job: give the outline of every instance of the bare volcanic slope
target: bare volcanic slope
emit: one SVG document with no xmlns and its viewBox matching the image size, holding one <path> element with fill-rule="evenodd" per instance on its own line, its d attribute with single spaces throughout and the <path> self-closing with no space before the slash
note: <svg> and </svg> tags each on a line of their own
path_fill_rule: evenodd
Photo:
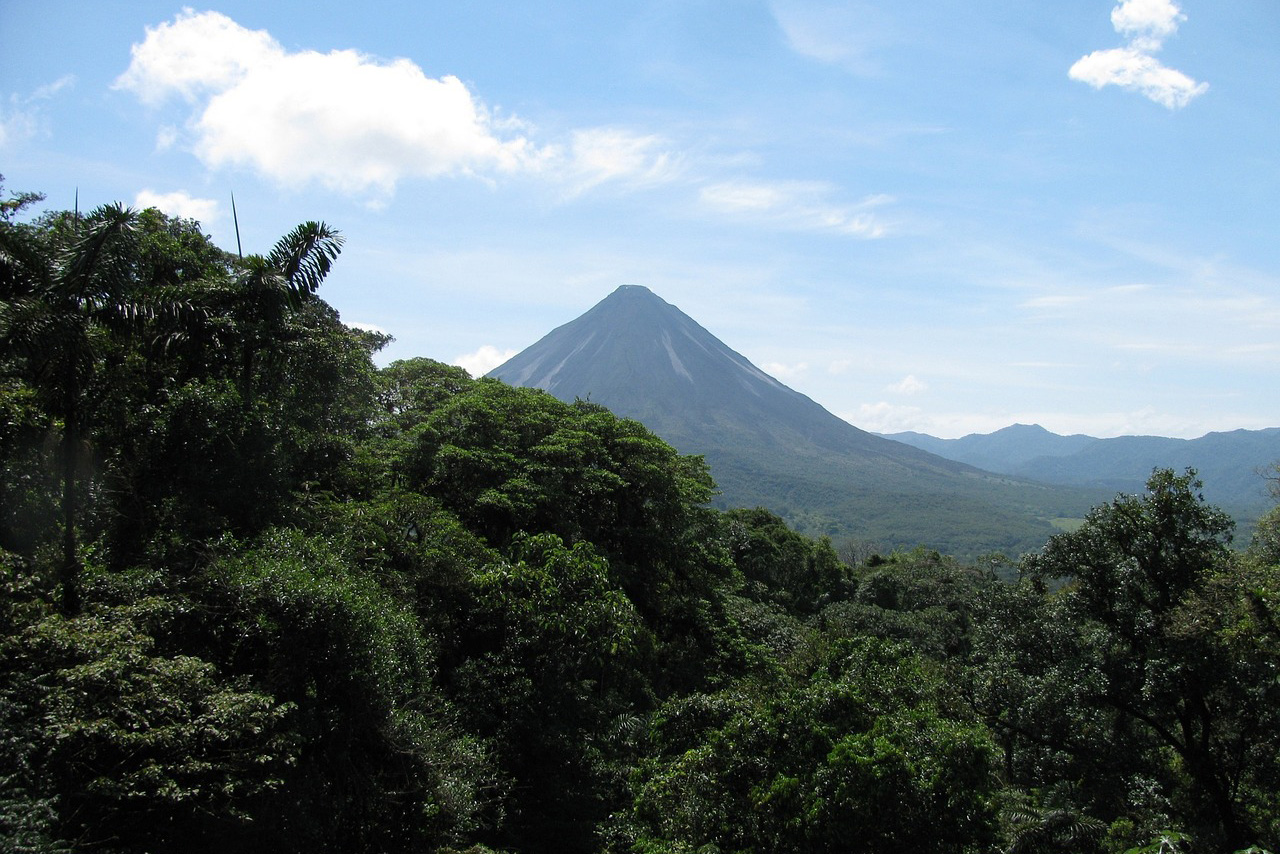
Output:
<svg viewBox="0 0 1280 854">
<path fill-rule="evenodd" d="M 885 547 L 925 545 L 962 556 L 989 551 L 1019 552 L 1039 547 L 1054 530 L 1050 519 L 1079 516 L 1099 498 L 1098 493 L 1048 486 L 993 474 L 858 429 L 759 369 L 674 306 L 641 286 L 625 285 L 578 318 L 558 328 L 488 374 L 513 385 L 543 389 L 562 400 L 586 399 L 644 423 L 683 453 L 705 455 L 720 490 L 722 506 L 764 506 L 778 513 L 803 532 L 864 539 Z"/>
</svg>

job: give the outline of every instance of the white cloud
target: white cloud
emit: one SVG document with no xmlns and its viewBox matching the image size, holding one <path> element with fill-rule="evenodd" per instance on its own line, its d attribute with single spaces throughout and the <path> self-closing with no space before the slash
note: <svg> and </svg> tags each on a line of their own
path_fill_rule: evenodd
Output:
<svg viewBox="0 0 1280 854">
<path fill-rule="evenodd" d="M 458 355 L 453 360 L 453 364 L 464 368 L 472 377 L 479 377 L 502 364 L 517 354 L 518 351 L 513 349 L 501 350 L 491 345 L 483 345 L 473 353 Z"/>
<path fill-rule="evenodd" d="M 913 375 L 908 375 L 898 382 L 887 387 L 887 390 L 904 395 L 913 395 L 924 391 L 928 389 L 928 384 Z"/>
<path fill-rule="evenodd" d="M 845 420 L 864 430 L 879 433 L 892 433 L 913 430 L 922 430 L 923 411 L 918 407 L 898 405 L 883 401 L 870 404 L 862 404 L 855 414 L 841 416 Z"/>
<path fill-rule="evenodd" d="M 827 370 L 828 374 L 837 375 L 845 373 L 853 366 L 853 360 L 849 359 L 839 359 L 828 364 Z"/>
<path fill-rule="evenodd" d="M 1162 41 L 1176 32 L 1180 21 L 1187 20 L 1173 0 L 1123 0 L 1112 12 L 1111 20 L 1116 31 L 1122 35 L 1132 37 L 1145 37 Z"/>
<path fill-rule="evenodd" d="M 1070 78 L 1089 84 L 1097 89 L 1110 85 L 1137 92 L 1169 109 L 1185 107 L 1191 100 L 1207 91 L 1209 84 L 1196 81 L 1181 72 L 1163 65 L 1159 60 L 1144 51 L 1130 47 L 1096 51 L 1078 60 L 1069 71 Z"/>
<path fill-rule="evenodd" d="M 1130 40 L 1126 47 L 1094 51 L 1075 62 L 1068 71 L 1069 77 L 1100 89 L 1110 84 L 1136 92 L 1170 109 L 1179 109 L 1209 89 L 1208 84 L 1196 81 L 1180 71 L 1167 67 L 1153 55 L 1163 47 L 1164 40 L 1176 33 L 1179 22 L 1186 18 L 1172 0 L 1124 0 L 1112 10 L 1111 19 L 1116 31 Z"/>
<path fill-rule="evenodd" d="M 760 365 L 763 371 L 776 379 L 785 380 L 792 380 L 805 374 L 808 370 L 808 364 L 803 362 L 790 365 L 776 362 L 771 362 Z"/>
<path fill-rule="evenodd" d="M 386 61 L 351 50 L 288 51 L 266 31 L 247 29 L 221 13 L 185 10 L 172 21 L 148 29 L 144 41 L 133 46 L 131 63 L 113 84 L 156 108 L 177 97 L 191 108 L 184 132 L 193 153 L 210 168 L 244 167 L 290 187 L 315 182 L 336 191 L 385 199 L 403 179 L 465 175 L 490 180 L 498 175 L 536 174 L 565 183 L 574 194 L 608 183 L 634 188 L 668 181 L 678 173 L 678 160 L 658 137 L 613 127 L 574 130 L 565 144 L 536 144 L 526 124 L 489 108 L 457 76 L 428 77 L 416 63 L 403 58 Z M 173 146 L 181 137 L 173 126 L 162 126 L 156 142 L 161 151 Z"/>
<path fill-rule="evenodd" d="M 855 74 L 872 75 L 879 73 L 878 65 L 870 58 L 872 48 L 887 39 L 884 13 L 870 4 L 851 2 L 809 2 L 805 0 L 773 0 L 771 10 L 790 48 L 803 56 L 825 63 L 842 67 Z"/>
<path fill-rule="evenodd" d="M 76 81 L 76 77 L 68 73 L 52 83 L 38 87 L 32 94 L 30 100 L 35 101 L 41 101 L 51 99 L 64 89 L 72 87 Z"/>
<path fill-rule="evenodd" d="M 840 205 L 825 201 L 832 188 L 827 184 L 811 182 L 755 182 L 731 181 L 708 185 L 701 190 L 700 199 L 705 206 L 720 213 L 751 217 L 796 230 L 826 231 L 866 238 L 877 238 L 885 235 L 888 227 L 871 211 L 891 200 L 887 195 L 871 196 L 854 205 Z"/>
<path fill-rule="evenodd" d="M 180 136 L 178 128 L 167 125 L 162 127 L 157 131 L 156 152 L 165 152 L 172 148 L 179 140 Z"/>
<path fill-rule="evenodd" d="M 643 135 L 619 128 L 594 128 L 575 131 L 572 135 L 569 160 L 566 166 L 569 182 L 574 192 L 581 192 L 609 181 L 619 182 L 631 186 L 651 186 L 672 180 L 679 175 L 678 158 L 666 148 L 663 140 L 655 135 Z"/>
<path fill-rule="evenodd" d="M 171 216 L 193 219 L 206 225 L 220 217 L 219 203 L 214 200 L 193 197 L 184 191 L 178 191 L 167 193 L 158 193 L 149 189 L 143 189 L 135 197 L 134 206 L 141 209 L 154 207 Z"/>
<path fill-rule="evenodd" d="M 363 322 L 343 322 L 351 328 L 363 331 L 375 333 L 381 335 L 390 335 L 385 329 L 377 325 Z"/>
<path fill-rule="evenodd" d="M 157 106 L 176 93 L 189 103 L 196 103 L 203 97 L 227 91 L 241 84 L 253 70 L 278 62 L 286 56 L 283 49 L 266 31 L 245 29 L 227 16 L 214 12 L 197 13 L 186 7 L 174 20 L 146 30 L 146 40 L 131 47 L 131 65 L 115 82 L 115 87 L 132 91 L 147 104 Z"/>
<path fill-rule="evenodd" d="M 147 29 L 144 39 L 133 46 L 131 63 L 113 84 L 157 109 L 177 100 L 186 118 L 158 126 L 157 150 L 184 146 L 209 168 L 245 168 L 287 187 L 318 185 L 358 198 L 375 208 L 385 204 L 402 180 L 466 176 L 492 182 L 500 177 L 534 176 L 572 197 L 609 185 L 633 192 L 683 179 L 686 187 L 700 186 L 703 207 L 785 228 L 873 238 L 883 236 L 887 227 L 872 211 L 887 199 L 876 195 L 852 204 L 831 201 L 832 186 L 804 182 L 703 184 L 704 179 L 688 174 L 685 158 L 660 135 L 614 126 L 573 129 L 559 139 L 537 141 L 533 128 L 484 104 L 457 76 L 430 77 L 409 59 L 383 60 L 351 50 L 288 50 L 266 31 L 247 29 L 222 13 L 184 10 L 172 20 Z"/>
<path fill-rule="evenodd" d="M 537 168 L 545 154 L 522 135 L 510 133 L 512 123 L 500 121 L 455 77 L 429 78 L 409 60 L 381 61 L 350 50 L 288 52 L 265 31 L 250 31 L 220 13 L 184 11 L 172 22 L 148 30 L 145 40 L 133 48 L 132 63 L 114 84 L 155 106 L 177 95 L 194 107 L 188 126 L 194 152 L 208 167 L 243 166 L 289 186 L 315 181 L 338 191 L 388 195 L 402 178 L 517 171 Z M 161 146 L 173 139 L 171 130 L 162 130 Z"/>
<path fill-rule="evenodd" d="M 20 104 L 11 99 L 9 106 L 0 110 L 0 150 L 30 138 L 36 135 L 38 124 L 37 117 L 30 111 L 22 108 Z"/>
</svg>

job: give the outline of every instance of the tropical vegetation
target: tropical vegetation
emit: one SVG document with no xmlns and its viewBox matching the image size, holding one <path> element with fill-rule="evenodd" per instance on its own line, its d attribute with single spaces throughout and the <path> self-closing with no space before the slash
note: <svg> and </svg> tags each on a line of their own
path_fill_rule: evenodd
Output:
<svg viewBox="0 0 1280 854">
<path fill-rule="evenodd" d="M 261 256 L 222 252 L 192 221 L 117 206 L 31 216 L 34 194 L 15 194 L 0 208 L 0 849 L 17 852 L 777 852 L 1223 852 L 1280 848 L 1280 510 L 1264 517 L 1246 548 L 1235 547 L 1231 520 L 1202 500 L 1194 472 L 1154 471 L 1144 493 L 1120 496 L 1031 554 L 961 561 L 924 548 L 887 553 L 800 535 L 767 509 L 712 510 L 713 478 L 701 458 L 681 455 L 642 425 L 587 402 L 567 403 L 423 358 L 376 366 L 386 336 L 348 327 L 317 294 L 343 243 L 324 223 L 303 223 Z"/>
</svg>

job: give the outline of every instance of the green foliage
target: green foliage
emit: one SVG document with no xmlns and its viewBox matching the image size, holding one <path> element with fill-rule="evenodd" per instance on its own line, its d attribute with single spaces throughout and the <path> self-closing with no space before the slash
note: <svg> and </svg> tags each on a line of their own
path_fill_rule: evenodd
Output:
<svg viewBox="0 0 1280 854">
<path fill-rule="evenodd" d="M 1056 536 L 1041 553 L 1023 562 L 1029 581 L 991 600 L 979 637 L 977 698 L 1005 745 L 1008 766 L 1017 779 L 1037 786 L 1055 777 L 1088 780 L 1087 807 L 1107 822 L 1123 818 L 1150 834 L 1176 820 L 1178 828 L 1216 847 L 1240 847 L 1254 840 L 1274 844 L 1280 697 L 1273 653 L 1257 644 L 1252 603 L 1266 600 L 1227 547 L 1231 524 L 1221 512 L 1202 504 L 1193 475 L 1156 471 L 1144 496 L 1124 496 L 1094 511 L 1078 532 Z M 1056 578 L 1072 579 L 1060 593 L 1048 593 L 1045 581 Z"/>
<path fill-rule="evenodd" d="M 898 647 L 863 641 L 843 644 L 806 680 L 773 688 L 749 682 L 716 694 L 672 700 L 654 718 L 655 756 L 641 767 L 630 831 L 639 851 L 688 851 L 711 850 L 794 852 L 848 851 L 983 851 L 992 836 L 990 745 L 981 727 L 950 706 L 937 672 Z"/>
<path fill-rule="evenodd" d="M 293 706 L 255 689 L 245 677 L 229 678 L 207 659 L 160 650 L 154 634 L 182 614 L 183 602 L 153 596 L 138 598 L 125 605 L 89 604 L 81 614 L 67 619 L 24 597 L 11 583 L 7 592 L 22 614 L 0 646 L 0 706 L 10 772 L 2 781 L 0 803 L 19 796 L 41 821 L 42 827 L 2 826 L 7 848 L 37 850 L 74 842 L 76 850 L 173 850 L 193 835 L 242 826 L 251 818 L 243 809 L 246 802 L 280 787 L 287 769 L 297 758 L 298 740 L 288 725 Z"/>
<path fill-rule="evenodd" d="M 300 755 L 278 796 L 263 799 L 262 807 L 280 836 L 273 844 L 291 850 L 405 850 L 473 828 L 484 805 L 479 793 L 488 778 L 480 745 L 454 731 L 453 712 L 434 689 L 434 644 L 412 609 L 392 598 L 371 576 L 353 570 L 324 542 L 292 530 L 270 531 L 254 549 L 234 551 L 211 568 L 208 586 L 200 595 L 206 607 L 229 607 L 228 619 L 219 622 L 219 647 L 227 651 L 230 667 L 253 675 L 255 682 L 294 707 L 292 727 L 302 740 Z"/>
<path fill-rule="evenodd" d="M 780 517 L 763 508 L 731 510 L 724 514 L 725 535 L 731 558 L 747 583 L 749 592 L 753 597 L 774 602 L 785 609 L 798 614 L 815 612 L 824 599 L 842 593 L 846 582 L 845 571 L 828 539 L 813 541 L 792 531 Z"/>
<path fill-rule="evenodd" d="M 6 462 L 0 470 L 0 549 L 31 555 L 57 524 L 58 508 L 50 475 L 50 454 L 44 446 L 49 426 L 39 409 L 34 389 L 14 379 L 0 380 L 0 457 Z"/>
<path fill-rule="evenodd" d="M 849 601 L 833 603 L 820 612 L 819 623 L 826 631 L 846 636 L 866 635 L 907 642 L 923 654 L 940 659 L 953 659 L 967 654 L 975 610 L 993 581 L 989 574 L 923 548 L 896 552 L 886 559 L 876 555 L 856 571 L 856 589 Z"/>
<path fill-rule="evenodd" d="M 642 670 L 652 643 L 636 609 L 612 581 L 608 564 L 587 542 L 567 547 L 553 534 L 521 538 L 516 544 L 517 560 L 488 566 L 475 577 L 473 614 L 463 629 L 470 654 L 453 675 L 455 697 L 472 709 L 471 725 L 495 742 L 501 768 L 512 791 L 521 794 L 509 801 L 505 839 L 513 845 L 546 850 L 590 850 L 595 826 L 608 815 L 624 772 L 616 728 L 649 702 Z"/>
</svg>

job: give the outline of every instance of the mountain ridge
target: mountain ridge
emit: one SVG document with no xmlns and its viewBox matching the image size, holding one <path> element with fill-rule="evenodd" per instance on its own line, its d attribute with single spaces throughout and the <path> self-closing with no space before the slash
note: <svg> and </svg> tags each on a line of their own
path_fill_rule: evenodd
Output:
<svg viewBox="0 0 1280 854">
<path fill-rule="evenodd" d="M 1250 430 L 1211 431 L 1195 439 L 1141 435 L 1100 438 L 1077 434 L 1062 437 L 1038 425 L 1014 424 L 988 434 L 971 434 L 955 439 L 942 439 L 913 431 L 878 435 L 992 471 L 1052 483 L 1094 487 L 1127 492 L 1140 492 L 1153 468 L 1195 469 L 1204 482 L 1205 499 L 1224 508 L 1246 528 L 1273 504 L 1260 471 L 1280 460 L 1280 427 Z"/>
</svg>

